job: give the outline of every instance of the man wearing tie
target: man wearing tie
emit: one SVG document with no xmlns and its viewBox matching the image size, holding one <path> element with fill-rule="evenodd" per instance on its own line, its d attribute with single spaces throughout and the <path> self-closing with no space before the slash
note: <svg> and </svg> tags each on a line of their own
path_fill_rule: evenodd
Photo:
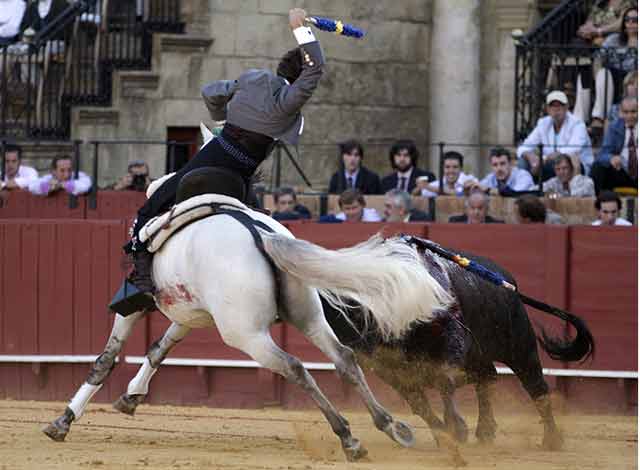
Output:
<svg viewBox="0 0 640 470">
<path fill-rule="evenodd" d="M 389 153 L 390 162 L 392 167 L 395 171 L 383 178 L 381 184 L 383 193 L 396 189 L 410 193 L 412 192 L 416 185 L 416 178 L 423 176 L 428 177 L 429 182 L 434 181 L 435 177 L 433 173 L 417 168 L 418 151 L 413 140 L 401 140 L 395 142 L 392 146 Z"/>
<path fill-rule="evenodd" d="M 627 96 L 622 100 L 620 110 L 620 117 L 609 126 L 605 135 L 602 148 L 592 173 L 597 193 L 601 190 L 611 190 L 617 187 L 632 187 L 637 188 L 638 182 L 638 171 L 637 148 L 638 129 L 637 96 Z"/>
<path fill-rule="evenodd" d="M 333 194 L 341 194 L 347 189 L 358 189 L 362 195 L 372 195 L 381 194 L 380 180 L 379 176 L 362 165 L 362 161 L 364 157 L 364 153 L 362 145 L 357 140 L 349 140 L 339 144 L 339 151 L 340 157 L 339 170 L 331 176 L 328 193 Z"/>
</svg>

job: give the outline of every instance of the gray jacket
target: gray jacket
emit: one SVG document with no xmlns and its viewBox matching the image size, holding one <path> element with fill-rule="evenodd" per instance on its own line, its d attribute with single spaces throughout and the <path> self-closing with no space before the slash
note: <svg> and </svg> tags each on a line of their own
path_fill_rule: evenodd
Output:
<svg viewBox="0 0 640 470">
<path fill-rule="evenodd" d="M 288 85 L 284 79 L 265 69 L 251 69 L 245 72 L 236 80 L 221 80 L 209 83 L 202 88 L 202 96 L 213 120 L 224 120 L 238 127 L 279 139 L 293 145 L 297 145 L 302 124 L 301 108 L 312 95 L 323 73 L 324 58 L 319 42 L 316 41 L 299 46 L 303 59 L 302 73 L 293 84 Z"/>
</svg>

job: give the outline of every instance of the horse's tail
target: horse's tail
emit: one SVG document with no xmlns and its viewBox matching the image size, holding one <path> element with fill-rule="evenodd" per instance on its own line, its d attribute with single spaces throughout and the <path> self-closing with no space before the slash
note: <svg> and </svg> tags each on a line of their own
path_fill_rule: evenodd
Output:
<svg viewBox="0 0 640 470">
<path fill-rule="evenodd" d="M 317 289 L 321 295 L 346 316 L 349 309 L 349 299 L 359 303 L 367 318 L 373 317 L 385 339 L 400 337 L 414 321 L 430 321 L 434 309 L 444 308 L 452 299 L 428 272 L 417 250 L 398 238 L 384 240 L 379 234 L 353 247 L 337 250 L 328 250 L 309 242 L 277 234 L 262 232 L 264 248 L 279 269 L 299 279 L 308 285 Z"/>
<path fill-rule="evenodd" d="M 572 340 L 564 340 L 550 337 L 542 327 L 541 330 L 541 336 L 538 336 L 538 340 L 541 346 L 549 356 L 553 359 L 561 361 L 584 361 L 591 357 L 595 357 L 595 341 L 589 329 L 583 320 L 569 312 L 553 307 L 524 295 L 520 293 L 519 295 L 523 302 L 539 310 L 550 314 L 568 322 L 573 326 L 576 331 L 576 337 Z"/>
</svg>

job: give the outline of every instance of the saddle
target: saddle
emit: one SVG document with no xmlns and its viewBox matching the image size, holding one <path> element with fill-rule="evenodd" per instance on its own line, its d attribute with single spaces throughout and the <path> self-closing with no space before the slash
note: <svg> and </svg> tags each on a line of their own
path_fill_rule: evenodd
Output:
<svg viewBox="0 0 640 470">
<path fill-rule="evenodd" d="M 249 209 L 246 205 L 234 198 L 218 194 L 202 194 L 188 199 L 175 205 L 170 211 L 152 219 L 140 230 L 138 237 L 140 241 L 147 244 L 147 250 L 152 253 L 158 251 L 170 237 L 191 223 L 216 214 L 233 210 L 248 213 Z"/>
</svg>

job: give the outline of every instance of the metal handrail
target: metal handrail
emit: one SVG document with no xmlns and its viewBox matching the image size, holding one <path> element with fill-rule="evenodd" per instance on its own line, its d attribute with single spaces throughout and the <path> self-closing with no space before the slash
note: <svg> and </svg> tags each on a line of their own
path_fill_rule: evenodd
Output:
<svg viewBox="0 0 640 470">
<path fill-rule="evenodd" d="M 520 39 L 521 43 L 527 45 L 533 45 L 555 43 L 567 44 L 573 39 L 578 28 L 584 21 L 594 0 L 564 0 L 548 14 L 533 28 Z"/>
</svg>

